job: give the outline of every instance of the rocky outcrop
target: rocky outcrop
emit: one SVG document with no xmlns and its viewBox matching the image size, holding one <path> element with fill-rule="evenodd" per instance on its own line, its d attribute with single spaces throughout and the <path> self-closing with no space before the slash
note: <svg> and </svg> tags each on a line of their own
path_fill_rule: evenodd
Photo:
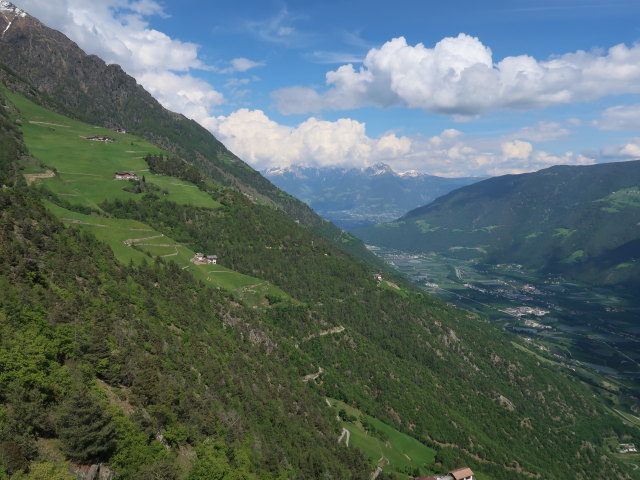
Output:
<svg viewBox="0 0 640 480">
<path fill-rule="evenodd" d="M 82 466 L 72 470 L 73 474 L 75 474 L 78 480 L 112 480 L 116 478 L 116 473 L 113 468 L 103 464 L 94 464 L 89 467 Z"/>
</svg>

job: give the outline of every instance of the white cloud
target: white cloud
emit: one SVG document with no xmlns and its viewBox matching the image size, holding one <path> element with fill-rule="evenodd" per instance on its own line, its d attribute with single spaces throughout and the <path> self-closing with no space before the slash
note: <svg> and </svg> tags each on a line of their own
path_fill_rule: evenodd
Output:
<svg viewBox="0 0 640 480">
<path fill-rule="evenodd" d="M 166 16 L 163 7 L 155 0 L 63 0 L 16 0 L 22 8 L 49 26 L 61 31 L 89 53 L 98 55 L 108 63 L 118 63 L 166 107 L 198 120 L 209 116 L 211 108 L 224 102 L 224 96 L 204 81 L 198 80 L 187 72 L 208 68 L 198 57 L 198 45 L 174 39 L 164 33 L 149 27 L 146 17 L 150 15 Z M 196 105 L 202 101 L 201 109 Z M 240 66 L 248 66 L 241 61 Z"/>
<path fill-rule="evenodd" d="M 265 65 L 264 62 L 256 62 L 246 58 L 236 58 L 231 61 L 232 66 L 235 72 L 245 72 L 251 69 Z"/>
<path fill-rule="evenodd" d="M 233 151 L 257 169 L 298 165 L 323 167 L 327 166 L 364 167 L 380 162 L 387 163 L 397 170 L 416 170 L 446 176 L 495 175 L 533 171 L 555 164 L 588 164 L 594 162 L 590 158 L 568 152 L 563 155 L 554 155 L 535 149 L 532 143 L 518 139 L 495 138 L 492 142 L 468 140 L 461 131 L 454 129 L 444 130 L 441 134 L 427 138 L 400 136 L 396 134 L 385 134 L 378 138 L 367 136 L 365 123 L 346 118 L 332 122 L 311 118 L 294 127 L 278 124 L 260 110 L 241 109 L 228 116 L 212 117 L 203 123 Z"/>
<path fill-rule="evenodd" d="M 621 144 L 606 147 L 601 149 L 598 153 L 598 155 L 608 161 L 620 161 L 636 159 L 640 159 L 640 137 L 630 139 L 630 140 Z"/>
<path fill-rule="evenodd" d="M 572 131 L 562 126 L 562 124 L 558 122 L 546 121 L 541 121 L 534 125 L 522 128 L 506 136 L 515 139 L 525 139 L 537 142 L 545 142 L 557 140 L 569 136 L 572 132 Z"/>
<path fill-rule="evenodd" d="M 526 55 L 507 57 L 495 63 L 490 49 L 474 37 L 462 34 L 454 38 L 445 38 L 429 49 L 420 43 L 414 46 L 408 45 L 403 37 L 396 38 L 368 52 L 362 66 L 356 70 L 350 63 L 326 74 L 326 89 L 322 92 L 299 86 L 279 90 L 272 93 L 282 113 L 298 113 L 315 112 L 325 109 L 343 110 L 369 106 L 385 108 L 401 106 L 432 112 L 463 116 L 471 116 L 502 109 L 522 110 L 585 101 L 613 94 L 640 92 L 640 44 L 629 47 L 622 44 L 612 47 L 605 54 L 580 51 L 554 57 L 544 62 Z"/>
<path fill-rule="evenodd" d="M 601 130 L 636 130 L 640 128 L 640 104 L 634 104 L 632 105 L 618 106 L 610 107 L 603 112 L 600 119 L 593 123 Z"/>
<path fill-rule="evenodd" d="M 169 71 L 157 72 L 152 71 L 139 75 L 138 80 L 159 102 L 171 111 L 179 112 L 190 118 L 200 121 L 209 117 L 214 107 L 224 102 L 224 96 L 215 90 L 206 82 L 187 74 L 179 75 Z"/>
<path fill-rule="evenodd" d="M 516 140 L 512 142 L 505 142 L 501 144 L 501 150 L 503 155 L 505 159 L 516 159 L 520 160 L 527 159 L 530 157 L 533 150 L 533 145 L 527 141 Z"/>
<path fill-rule="evenodd" d="M 365 124 L 351 119 L 341 119 L 331 122 L 310 118 L 296 127 L 283 126 L 270 119 L 260 110 L 241 109 L 228 116 L 212 117 L 204 124 L 233 151 L 258 169 L 274 166 L 286 167 L 294 164 L 312 166 L 325 166 L 346 165 L 363 167 L 379 161 L 389 161 L 408 153 L 411 147 L 411 140 L 388 133 L 377 140 L 366 135 Z"/>
</svg>

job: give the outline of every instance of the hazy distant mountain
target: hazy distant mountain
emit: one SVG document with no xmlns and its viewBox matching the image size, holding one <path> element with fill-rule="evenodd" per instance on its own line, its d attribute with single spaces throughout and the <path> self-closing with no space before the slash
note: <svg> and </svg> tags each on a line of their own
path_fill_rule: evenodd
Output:
<svg viewBox="0 0 640 480">
<path fill-rule="evenodd" d="M 395 219 L 412 209 L 425 204 L 457 188 L 479 181 L 479 178 L 444 178 L 411 171 L 400 173 L 395 172 L 387 164 L 379 163 L 366 169 L 328 167 L 324 168 L 303 167 L 277 168 L 263 171 L 264 175 L 280 188 L 310 205 L 316 212 L 345 229 L 357 228 Z"/>
<path fill-rule="evenodd" d="M 413 210 L 397 221 L 354 232 L 368 243 L 415 251 L 437 251 L 462 254 L 497 263 L 519 263 L 535 269 L 560 273 L 596 283 L 640 283 L 640 160 L 587 166 L 556 166 L 534 173 L 496 177 L 460 189 L 438 199 L 429 205 Z"/>
</svg>

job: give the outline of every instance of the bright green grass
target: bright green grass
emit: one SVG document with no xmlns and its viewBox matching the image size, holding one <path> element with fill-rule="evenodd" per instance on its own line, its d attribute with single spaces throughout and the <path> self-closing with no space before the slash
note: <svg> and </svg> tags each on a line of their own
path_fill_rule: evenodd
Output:
<svg viewBox="0 0 640 480">
<path fill-rule="evenodd" d="M 562 263 L 575 263 L 584 260 L 584 259 L 586 255 L 584 251 L 582 250 L 578 250 L 574 252 L 570 255 L 570 256 L 562 260 Z"/>
<path fill-rule="evenodd" d="M 634 187 L 620 190 L 612 193 L 606 197 L 598 200 L 595 202 L 602 202 L 608 205 L 602 209 L 609 212 L 614 213 L 626 208 L 633 208 L 640 207 L 640 187 Z"/>
<path fill-rule="evenodd" d="M 372 470 L 379 466 L 387 473 L 393 472 L 405 478 L 411 478 L 406 474 L 413 472 L 416 468 L 423 474 L 432 473 L 433 464 L 436 452 L 413 438 L 374 418 L 364 414 L 360 411 L 338 400 L 332 399 L 327 399 L 335 409 L 336 413 L 343 408 L 348 414 L 358 419 L 355 423 L 341 422 L 343 427 L 351 432 L 349 445 L 361 450 L 371 461 L 374 466 Z M 363 417 L 376 429 L 384 433 L 388 440 L 383 441 L 367 433 L 359 419 Z"/>
<path fill-rule="evenodd" d="M 436 231 L 440 229 L 440 227 L 436 227 L 432 226 L 427 222 L 424 220 L 418 220 L 414 222 L 422 233 L 428 233 Z"/>
<path fill-rule="evenodd" d="M 537 231 L 530 234 L 525 237 L 527 239 L 534 239 L 544 234 L 543 233 L 538 231 Z"/>
<path fill-rule="evenodd" d="M 196 279 L 201 280 L 210 286 L 224 289 L 233 293 L 238 299 L 251 306 L 267 305 L 266 295 L 272 295 L 286 301 L 294 301 L 286 293 L 266 281 L 238 273 L 221 265 L 195 265 L 191 261 L 195 254 L 188 245 L 180 244 L 171 238 L 163 235 L 146 224 L 133 220 L 111 218 L 88 215 L 68 210 L 45 200 L 46 207 L 66 224 L 75 225 L 92 233 L 99 239 L 110 246 L 118 260 L 124 263 L 132 262 L 138 265 L 146 261 L 152 261 L 157 255 L 168 261 L 172 261 L 191 273 Z"/>
<path fill-rule="evenodd" d="M 68 201 L 97 208 L 97 204 L 107 200 L 136 198 L 134 194 L 122 190 L 130 184 L 126 181 L 114 181 L 114 172 L 119 171 L 132 171 L 137 173 L 140 177 L 144 175 L 147 183 L 154 184 L 168 192 L 167 198 L 177 203 L 217 209 L 221 205 L 194 185 L 178 179 L 149 173 L 147 165 L 143 158 L 147 153 L 167 153 L 155 146 L 133 135 L 117 133 L 107 129 L 93 126 L 73 120 L 40 107 L 19 95 L 7 92 L 10 99 L 20 111 L 24 138 L 31 154 L 47 165 L 56 169 L 58 174 L 54 179 L 37 180 L 44 183 L 55 193 L 63 195 Z M 91 137 L 97 135 L 115 138 L 115 142 L 90 141 L 82 137 Z"/>
<path fill-rule="evenodd" d="M 553 237 L 563 239 L 567 238 L 576 232 L 576 230 L 573 230 L 565 228 L 556 228 L 555 231 L 556 233 L 553 234 Z"/>
<path fill-rule="evenodd" d="M 49 179 L 40 179 L 51 191 L 72 204 L 87 206 L 101 212 L 99 204 L 106 200 L 122 200 L 135 199 L 136 195 L 124 190 L 130 182 L 113 180 L 115 171 L 132 171 L 145 178 L 146 182 L 157 185 L 163 192 L 168 192 L 167 198 L 177 203 L 214 209 L 222 206 L 193 184 L 173 177 L 151 174 L 143 157 L 148 153 L 166 153 L 157 147 L 137 137 L 86 124 L 49 111 L 14 93 L 5 92 L 20 112 L 25 141 L 33 157 L 56 170 L 57 175 Z M 219 265 L 195 265 L 190 261 L 195 253 L 186 245 L 181 245 L 145 224 L 134 221 L 80 214 L 47 202 L 47 207 L 67 224 L 73 224 L 90 231 L 99 239 L 108 244 L 120 262 L 139 264 L 158 256 L 175 263 L 209 285 L 227 290 L 249 305 L 267 305 L 266 296 L 271 295 L 286 301 L 293 301 L 288 295 L 268 282 L 238 273 Z M 25 173 L 41 172 L 42 168 L 36 160 L 24 165 Z M 85 138 L 97 135 L 112 137 L 116 142 L 89 141 Z"/>
</svg>

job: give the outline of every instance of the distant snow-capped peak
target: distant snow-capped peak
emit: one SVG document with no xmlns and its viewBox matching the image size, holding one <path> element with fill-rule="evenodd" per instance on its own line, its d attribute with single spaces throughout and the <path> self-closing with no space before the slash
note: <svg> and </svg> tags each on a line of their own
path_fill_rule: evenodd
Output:
<svg viewBox="0 0 640 480">
<path fill-rule="evenodd" d="M 389 174 L 395 175 L 396 174 L 390 166 L 386 164 L 382 163 L 378 163 L 365 169 L 362 171 L 374 176 Z"/>
<path fill-rule="evenodd" d="M 407 170 L 409 171 L 401 172 L 398 175 L 401 177 L 419 177 L 423 175 L 423 174 L 415 170 Z"/>
<path fill-rule="evenodd" d="M 6 0 L 0 0 L 0 12 L 7 13 L 11 13 L 15 15 L 13 16 L 18 16 L 23 18 L 27 16 L 27 13 Z"/>
<path fill-rule="evenodd" d="M 279 175 L 283 175 L 291 171 L 289 167 L 274 167 L 263 170 L 263 173 L 268 176 Z"/>
<path fill-rule="evenodd" d="M 270 177 L 278 176 L 291 175 L 298 178 L 307 178 L 305 170 L 307 170 L 303 167 L 297 166 L 290 166 L 286 167 L 274 167 L 266 169 L 262 171 L 263 175 Z"/>
<path fill-rule="evenodd" d="M 373 165 L 362 168 L 347 168 L 334 166 L 312 167 L 297 165 L 292 165 L 285 167 L 273 167 L 262 170 L 263 175 L 270 177 L 277 176 L 292 175 L 301 178 L 307 178 L 310 176 L 322 175 L 326 173 L 345 173 L 350 172 L 350 174 L 359 172 L 368 176 L 372 176 L 390 175 L 405 178 L 415 178 L 424 176 L 425 174 L 414 170 L 410 170 L 403 172 L 395 172 L 392 167 L 384 163 L 380 162 Z"/>
</svg>

